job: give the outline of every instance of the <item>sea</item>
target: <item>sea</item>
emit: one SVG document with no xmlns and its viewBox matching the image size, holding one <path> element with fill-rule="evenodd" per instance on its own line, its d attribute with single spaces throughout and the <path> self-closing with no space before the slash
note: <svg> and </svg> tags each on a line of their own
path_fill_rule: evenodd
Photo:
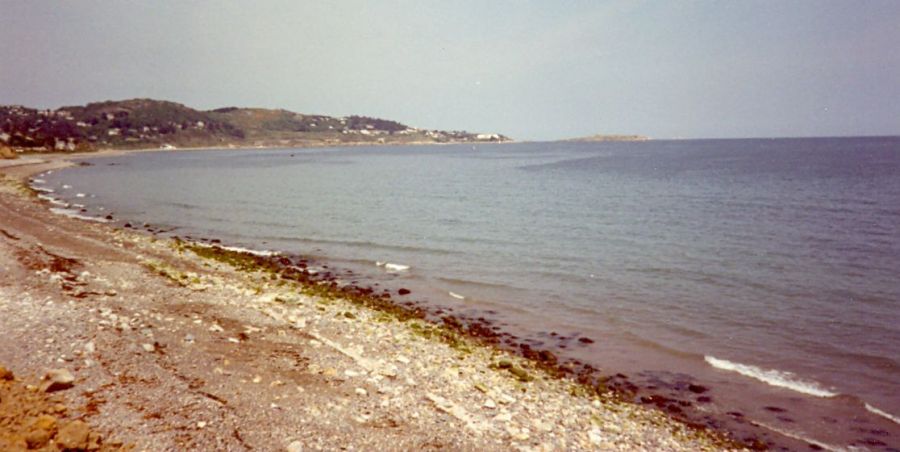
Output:
<svg viewBox="0 0 900 452">
<path fill-rule="evenodd" d="M 82 166 L 35 176 L 32 182 L 57 213 L 151 230 L 162 235 L 221 240 L 224 245 L 304 256 L 353 272 L 355 279 L 413 292 L 402 299 L 484 318 L 528 343 L 630 378 L 646 391 L 680 392 L 700 413 L 729 425 L 751 425 L 829 450 L 900 450 L 900 137 L 668 140 L 592 143 L 558 142 L 425 146 L 221 150 L 131 153 L 123 156 L 88 158 Z M 684 390 L 684 381 L 703 387 L 702 396 Z"/>
</svg>

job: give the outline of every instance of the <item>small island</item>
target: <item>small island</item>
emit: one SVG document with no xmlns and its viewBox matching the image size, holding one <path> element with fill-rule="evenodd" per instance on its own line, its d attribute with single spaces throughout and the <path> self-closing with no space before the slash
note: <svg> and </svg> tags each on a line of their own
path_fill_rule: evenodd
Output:
<svg viewBox="0 0 900 452">
<path fill-rule="evenodd" d="M 579 142 L 622 142 L 645 141 L 651 140 L 649 136 L 637 135 L 605 134 L 604 134 L 597 134 L 595 135 L 573 138 L 564 141 Z"/>
</svg>

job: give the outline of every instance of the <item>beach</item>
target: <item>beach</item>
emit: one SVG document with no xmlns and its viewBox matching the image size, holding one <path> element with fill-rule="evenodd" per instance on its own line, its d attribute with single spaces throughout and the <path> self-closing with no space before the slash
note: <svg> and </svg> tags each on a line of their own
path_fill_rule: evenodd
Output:
<svg viewBox="0 0 900 452">
<path fill-rule="evenodd" d="M 717 450 L 735 447 L 716 432 L 691 428 L 657 410 L 621 401 L 614 392 L 598 393 L 542 369 L 536 363 L 463 336 L 445 333 L 440 325 L 302 287 L 301 283 L 241 263 L 253 254 L 217 249 L 219 259 L 191 244 L 52 213 L 27 185 L 28 176 L 73 164 L 64 156 L 50 156 L 1 168 L 4 175 L 0 195 L 0 269 L 0 341 L 0 364 L 40 392 L 40 377 L 55 369 L 65 369 L 75 377 L 73 387 L 55 393 L 69 409 L 59 419 L 85 421 L 109 444 L 131 446 L 138 450 L 331 450 L 335 449 L 398 450 L 441 448 L 456 450 Z"/>
</svg>

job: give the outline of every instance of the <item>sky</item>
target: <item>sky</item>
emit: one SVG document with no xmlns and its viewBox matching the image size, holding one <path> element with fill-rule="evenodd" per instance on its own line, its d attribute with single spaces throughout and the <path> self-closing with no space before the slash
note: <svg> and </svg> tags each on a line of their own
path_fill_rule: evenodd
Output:
<svg viewBox="0 0 900 452">
<path fill-rule="evenodd" d="M 413 0 L 409 1 L 80 1 L 0 0 L 0 103 L 50 108 L 104 100 L 145 97 L 175 101 L 201 110 L 229 106 L 281 108 L 299 112 L 340 116 L 355 114 L 393 119 L 420 128 L 502 133 L 520 140 L 548 140 L 596 134 L 639 134 L 662 138 L 900 135 L 900 1 L 576 1 Z"/>
</svg>

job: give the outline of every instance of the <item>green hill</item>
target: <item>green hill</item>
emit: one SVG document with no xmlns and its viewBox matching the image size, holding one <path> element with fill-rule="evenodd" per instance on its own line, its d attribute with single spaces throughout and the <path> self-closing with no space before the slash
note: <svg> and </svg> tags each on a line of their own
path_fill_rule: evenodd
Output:
<svg viewBox="0 0 900 452">
<path fill-rule="evenodd" d="M 178 103 L 148 99 L 91 103 L 84 106 L 68 106 L 53 110 L 40 110 L 19 106 L 0 106 L 0 142 L 20 151 L 44 151 L 48 150 L 71 151 L 116 148 L 189 147 L 254 147 L 374 144 L 449 143 L 507 141 L 507 137 L 495 134 L 476 134 L 460 131 L 418 130 L 395 121 L 361 116 L 337 117 L 296 113 L 284 110 L 228 107 L 207 111 L 200 111 Z"/>
</svg>

